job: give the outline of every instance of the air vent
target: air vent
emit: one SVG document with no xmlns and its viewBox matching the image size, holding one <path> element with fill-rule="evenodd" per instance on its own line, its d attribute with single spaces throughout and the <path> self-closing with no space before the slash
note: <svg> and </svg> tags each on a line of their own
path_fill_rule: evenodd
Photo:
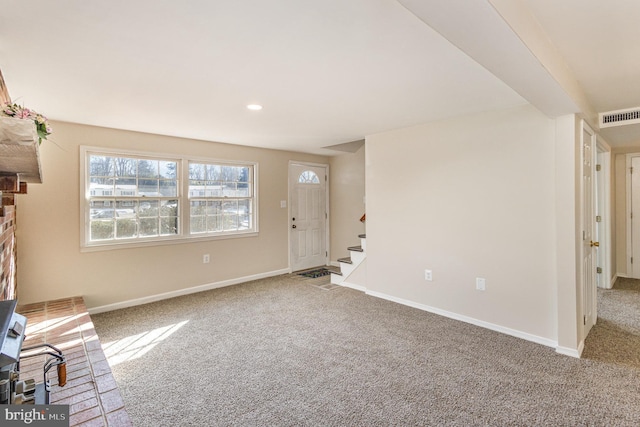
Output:
<svg viewBox="0 0 640 427">
<path fill-rule="evenodd" d="M 636 107 L 636 108 L 621 110 L 607 112 L 599 114 L 601 128 L 620 126 L 631 124 L 636 124 L 640 123 L 640 107 Z"/>
</svg>

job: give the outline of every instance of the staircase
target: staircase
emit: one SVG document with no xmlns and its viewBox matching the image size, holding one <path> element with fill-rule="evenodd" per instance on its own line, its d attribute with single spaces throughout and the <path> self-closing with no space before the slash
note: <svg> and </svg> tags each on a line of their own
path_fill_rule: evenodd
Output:
<svg viewBox="0 0 640 427">
<path fill-rule="evenodd" d="M 331 283 L 340 285 L 363 291 L 366 291 L 366 235 L 362 234 L 358 236 L 362 243 L 358 246 L 349 247 L 350 256 L 345 258 L 338 259 L 340 267 L 339 271 L 333 271 L 331 274 Z"/>
</svg>

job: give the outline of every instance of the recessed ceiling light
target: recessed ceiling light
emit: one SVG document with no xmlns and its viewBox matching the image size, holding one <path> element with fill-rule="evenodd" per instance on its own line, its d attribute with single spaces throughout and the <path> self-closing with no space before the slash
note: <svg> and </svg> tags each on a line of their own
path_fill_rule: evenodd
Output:
<svg viewBox="0 0 640 427">
<path fill-rule="evenodd" d="M 263 107 L 261 105 L 255 104 L 250 104 L 246 106 L 248 107 L 247 108 L 254 111 L 258 111 L 262 109 Z"/>
</svg>

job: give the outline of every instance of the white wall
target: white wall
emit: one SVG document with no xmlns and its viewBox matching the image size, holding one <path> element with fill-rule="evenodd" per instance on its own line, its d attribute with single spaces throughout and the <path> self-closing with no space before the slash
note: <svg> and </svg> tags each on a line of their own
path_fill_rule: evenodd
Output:
<svg viewBox="0 0 640 427">
<path fill-rule="evenodd" d="M 582 280 L 582 261 L 580 257 L 582 247 L 581 210 L 582 203 L 580 194 L 581 184 L 581 124 L 577 115 L 571 114 L 556 119 L 555 133 L 556 141 L 555 159 L 556 225 L 556 238 L 555 247 L 556 251 L 557 315 L 557 352 L 577 357 L 580 355 L 583 336 Z"/>
<path fill-rule="evenodd" d="M 210 284 L 221 283 L 244 277 L 272 273 L 288 268 L 288 210 L 280 207 L 280 201 L 288 199 L 288 164 L 289 160 L 328 163 L 327 157 L 230 145 L 73 124 L 55 122 L 53 135 L 40 146 L 44 184 L 29 184 L 27 195 L 17 196 L 18 296 L 21 304 L 80 295 L 84 297 L 88 307 L 92 308 Z M 80 253 L 79 145 L 86 145 L 152 152 L 188 154 L 194 156 L 218 159 L 254 161 L 259 163 L 259 236 L 242 238 Z M 202 264 L 202 256 L 205 252 L 211 255 L 211 264 Z"/>
<path fill-rule="evenodd" d="M 519 332 L 536 341 L 551 344 L 557 340 L 557 312 L 555 128 L 555 123 L 529 105 L 504 111 L 491 112 L 398 130 L 370 136 L 366 140 L 366 167 L 368 290 Z M 483 292 L 475 290 L 475 277 L 485 277 L 487 290 Z M 433 270 L 433 282 L 424 281 L 424 269 Z"/>
<path fill-rule="evenodd" d="M 350 256 L 347 247 L 361 244 L 358 235 L 365 233 L 365 225 L 358 220 L 365 212 L 365 146 L 363 145 L 357 152 L 341 154 L 330 158 L 330 210 L 331 232 L 331 260 L 335 262 L 339 258 Z"/>
</svg>

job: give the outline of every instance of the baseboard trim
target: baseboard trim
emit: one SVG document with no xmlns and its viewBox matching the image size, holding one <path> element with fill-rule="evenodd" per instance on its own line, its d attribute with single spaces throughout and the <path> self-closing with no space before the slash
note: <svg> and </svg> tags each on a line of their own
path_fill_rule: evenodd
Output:
<svg viewBox="0 0 640 427">
<path fill-rule="evenodd" d="M 120 302 L 91 308 L 87 308 L 90 315 L 126 308 L 158 301 L 176 297 L 205 291 L 225 287 L 251 281 L 290 273 L 288 268 L 279 270 L 241 277 L 197 286 L 178 290 L 149 296 Z"/>
<path fill-rule="evenodd" d="M 344 281 L 339 284 L 342 286 L 366 293 L 367 292 L 367 288 L 366 287 L 361 285 L 353 284 Z"/>
<path fill-rule="evenodd" d="M 556 346 L 556 352 L 559 354 L 576 358 L 580 358 L 582 353 L 584 349 L 584 340 L 582 340 L 579 345 L 577 349 L 574 349 L 560 346 Z"/>
<path fill-rule="evenodd" d="M 429 312 L 463 322 L 468 323 L 508 335 L 523 339 L 529 341 L 549 347 L 557 348 L 557 342 L 549 339 L 520 331 L 487 322 L 463 315 L 407 300 L 382 293 L 373 291 L 366 291 L 366 294 Z"/>
</svg>

